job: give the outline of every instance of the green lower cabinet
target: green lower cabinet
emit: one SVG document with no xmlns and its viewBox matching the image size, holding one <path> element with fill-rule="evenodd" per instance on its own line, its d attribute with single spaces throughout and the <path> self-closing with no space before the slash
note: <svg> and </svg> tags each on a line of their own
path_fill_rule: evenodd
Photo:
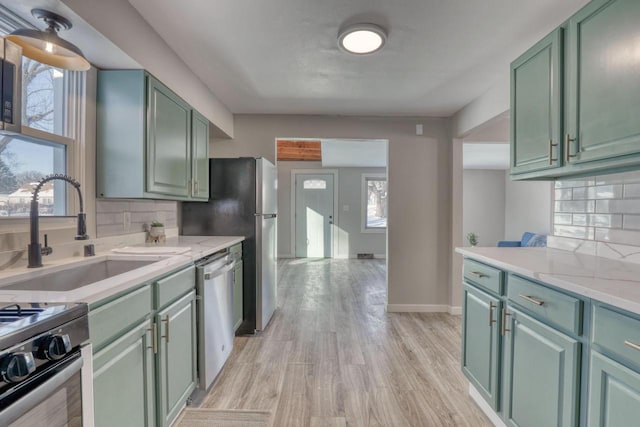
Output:
<svg viewBox="0 0 640 427">
<path fill-rule="evenodd" d="M 243 320 L 243 261 L 237 261 L 234 269 L 233 304 L 233 318 L 234 330 L 237 330 L 241 324 Z"/>
<path fill-rule="evenodd" d="M 100 427 L 108 427 L 112 426 L 127 427 L 155 426 L 155 406 L 154 357 L 152 341 L 152 322 L 148 319 L 94 355 L 93 362 L 94 375 L 93 375 L 95 426 Z"/>
<path fill-rule="evenodd" d="M 640 372 L 632 370 L 597 352 L 591 351 L 591 364 L 589 382 L 589 404 L 588 427 L 626 427 L 640 424 Z"/>
<path fill-rule="evenodd" d="M 578 411 L 581 343 L 574 339 L 524 314 L 508 305 L 506 313 L 508 318 L 505 338 L 504 381 L 504 418 L 508 426 L 527 427 L 577 426 L 579 417 Z"/>
<path fill-rule="evenodd" d="M 462 353 L 462 370 L 465 375 L 489 404 L 497 411 L 499 410 L 499 385 L 500 339 L 498 319 L 502 304 L 500 300 L 465 283 L 464 288 L 463 330 L 462 335 L 463 340 Z"/>
<path fill-rule="evenodd" d="M 158 416 L 160 421 L 159 425 L 169 426 L 179 414 L 192 391 L 195 389 L 197 379 L 196 364 L 196 317 L 195 292 L 193 291 L 156 314 L 156 322 L 159 341 L 157 358 Z"/>
</svg>

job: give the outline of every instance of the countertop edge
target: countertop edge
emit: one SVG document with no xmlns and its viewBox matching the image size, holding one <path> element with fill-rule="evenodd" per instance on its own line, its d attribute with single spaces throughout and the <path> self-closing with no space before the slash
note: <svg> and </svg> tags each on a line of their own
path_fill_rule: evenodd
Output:
<svg viewBox="0 0 640 427">
<path fill-rule="evenodd" d="M 630 300 L 627 296 L 613 294 L 605 289 L 598 289 L 594 287 L 579 283 L 580 277 L 576 279 L 556 276 L 551 272 L 534 271 L 527 267 L 503 260 L 494 258 L 488 255 L 477 253 L 473 248 L 463 248 L 457 247 L 454 251 L 468 258 L 473 259 L 496 267 L 510 273 L 513 273 L 548 285 L 563 290 L 576 294 L 589 299 L 640 315 L 640 298 L 634 297 Z M 619 281 L 612 279 L 598 279 L 590 277 L 586 277 L 583 279 L 595 281 L 601 287 L 606 287 L 608 282 L 616 283 Z M 558 252 L 558 254 L 567 255 L 572 252 L 549 248 L 539 248 L 546 254 Z M 593 255 L 575 254 L 582 259 L 592 258 L 596 259 L 601 258 Z M 522 248 L 502 248 L 503 251 L 512 250 L 510 251 L 522 250 Z M 637 281 L 638 290 L 640 290 L 640 280 Z M 624 261 L 614 261 L 622 263 Z"/>
</svg>

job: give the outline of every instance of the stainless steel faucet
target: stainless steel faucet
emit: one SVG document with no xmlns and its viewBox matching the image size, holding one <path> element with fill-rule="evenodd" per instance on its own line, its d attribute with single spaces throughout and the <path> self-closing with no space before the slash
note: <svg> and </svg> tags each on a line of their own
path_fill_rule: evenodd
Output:
<svg viewBox="0 0 640 427">
<path fill-rule="evenodd" d="M 44 184 L 50 181 L 57 180 L 65 181 L 70 184 L 77 190 L 79 201 L 79 212 L 77 216 L 77 233 L 74 240 L 86 240 L 90 238 L 86 233 L 86 214 L 83 209 L 83 197 L 80 188 L 80 183 L 71 177 L 61 174 L 53 174 L 42 178 L 34 188 L 30 208 L 30 243 L 28 246 L 28 267 L 33 268 L 42 267 L 42 256 L 51 254 L 53 249 L 48 246 L 47 236 L 45 234 L 45 248 L 39 242 L 39 222 L 38 195 Z"/>
</svg>

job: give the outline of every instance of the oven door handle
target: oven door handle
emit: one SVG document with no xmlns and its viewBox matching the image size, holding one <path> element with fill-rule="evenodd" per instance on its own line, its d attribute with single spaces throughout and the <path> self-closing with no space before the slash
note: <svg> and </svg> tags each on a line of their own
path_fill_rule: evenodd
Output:
<svg viewBox="0 0 640 427">
<path fill-rule="evenodd" d="M 48 396 L 52 394 L 62 386 L 67 381 L 80 371 L 83 365 L 83 361 L 80 356 L 61 371 L 57 373 L 48 380 L 0 412 L 0 424 L 4 425 L 8 425 L 13 422 L 45 400 Z"/>
</svg>

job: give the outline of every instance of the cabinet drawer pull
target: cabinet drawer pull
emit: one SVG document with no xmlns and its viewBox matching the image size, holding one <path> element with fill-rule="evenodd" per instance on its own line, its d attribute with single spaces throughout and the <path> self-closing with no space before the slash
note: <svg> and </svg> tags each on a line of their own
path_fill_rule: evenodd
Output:
<svg viewBox="0 0 640 427">
<path fill-rule="evenodd" d="M 170 335 L 170 317 L 168 314 L 165 319 L 162 319 L 163 322 L 166 322 L 165 329 L 165 335 L 162 337 L 165 338 L 167 343 L 169 343 Z"/>
<path fill-rule="evenodd" d="M 550 139 L 549 142 L 549 164 L 553 166 L 553 162 L 557 161 L 557 158 L 553 158 L 553 148 L 558 146 L 558 144 L 554 144 L 552 139 Z"/>
<path fill-rule="evenodd" d="M 544 301 L 539 300 L 527 295 L 520 294 L 519 296 L 527 301 L 539 306 L 540 306 L 544 305 Z"/>
<path fill-rule="evenodd" d="M 510 316 L 512 315 L 508 313 L 504 307 L 502 310 L 502 316 L 501 331 L 501 335 L 504 336 L 505 336 L 506 332 L 512 331 L 508 328 L 507 329 L 506 317 Z"/>
<path fill-rule="evenodd" d="M 636 350 L 640 351 L 640 345 L 639 345 L 625 339 L 624 344 L 627 346 L 635 350 Z"/>
<path fill-rule="evenodd" d="M 573 158 L 577 157 L 577 154 L 570 154 L 570 143 L 576 141 L 576 138 L 571 138 L 569 133 L 568 135 L 568 132 L 565 136 L 565 154 L 566 162 L 569 162 L 571 158 Z"/>
<path fill-rule="evenodd" d="M 484 274 L 480 272 L 472 271 L 468 274 L 470 274 L 480 279 L 485 278 L 490 276 L 485 274 Z"/>
<path fill-rule="evenodd" d="M 494 309 L 498 306 L 491 301 L 490 300 L 489 315 L 489 327 L 493 327 L 492 326 L 496 321 L 493 316 L 494 310 Z"/>
<path fill-rule="evenodd" d="M 150 329 L 147 329 L 147 331 L 151 332 L 152 346 L 146 348 L 150 348 L 152 349 L 154 354 L 157 354 L 157 332 L 156 323 L 153 323 Z"/>
</svg>

